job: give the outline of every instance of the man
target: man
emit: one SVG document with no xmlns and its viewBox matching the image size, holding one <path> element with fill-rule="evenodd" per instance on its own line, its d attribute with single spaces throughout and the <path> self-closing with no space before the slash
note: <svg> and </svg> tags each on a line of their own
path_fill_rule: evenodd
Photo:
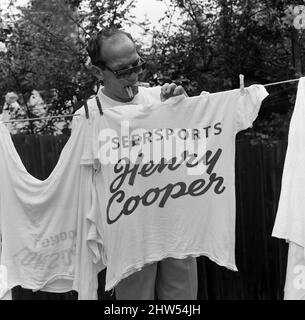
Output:
<svg viewBox="0 0 305 320">
<path fill-rule="evenodd" d="M 179 95 L 186 95 L 184 88 L 173 83 L 171 84 L 166 83 L 162 87 L 146 88 L 137 86 L 138 77 L 145 67 L 145 63 L 137 51 L 131 35 L 121 30 L 115 29 L 109 29 L 98 33 L 90 42 L 87 50 L 91 60 L 91 69 L 97 79 L 103 82 L 103 87 L 101 87 L 97 94 L 103 109 L 125 104 L 144 104 L 159 103 L 171 97 Z M 120 281 L 115 290 L 117 299 L 120 300 L 164 299 L 169 300 L 174 299 L 193 300 L 197 298 L 197 267 L 195 258 L 190 257 L 186 259 L 178 259 L 168 258 L 158 262 L 147 265 L 141 270 Z M 98 107 L 94 104 L 88 104 L 90 110 Z M 83 107 L 78 113 L 84 113 Z M 76 118 L 72 127 L 76 124 Z"/>
</svg>

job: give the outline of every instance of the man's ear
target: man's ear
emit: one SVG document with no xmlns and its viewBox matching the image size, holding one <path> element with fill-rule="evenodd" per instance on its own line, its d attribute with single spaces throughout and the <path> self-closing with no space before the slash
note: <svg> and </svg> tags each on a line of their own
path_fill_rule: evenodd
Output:
<svg viewBox="0 0 305 320">
<path fill-rule="evenodd" d="M 104 78 L 103 70 L 102 70 L 98 67 L 92 64 L 91 63 L 88 67 L 89 71 L 99 80 L 103 80 Z"/>
</svg>

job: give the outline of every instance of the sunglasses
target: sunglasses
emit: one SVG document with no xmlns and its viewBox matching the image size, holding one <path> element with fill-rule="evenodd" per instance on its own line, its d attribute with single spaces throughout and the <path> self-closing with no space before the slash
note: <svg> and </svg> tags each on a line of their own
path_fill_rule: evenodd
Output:
<svg viewBox="0 0 305 320">
<path fill-rule="evenodd" d="M 129 68 L 125 68 L 117 70 L 113 70 L 105 64 L 101 62 L 100 65 L 108 70 L 114 74 L 116 78 L 120 79 L 124 79 L 127 78 L 134 73 L 140 73 L 144 70 L 146 65 L 146 61 L 144 61 L 140 56 L 140 58 L 136 65 Z"/>
</svg>

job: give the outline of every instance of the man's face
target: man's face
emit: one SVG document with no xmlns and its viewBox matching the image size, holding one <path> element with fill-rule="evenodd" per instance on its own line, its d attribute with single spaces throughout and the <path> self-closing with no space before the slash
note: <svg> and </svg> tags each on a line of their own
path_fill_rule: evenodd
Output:
<svg viewBox="0 0 305 320">
<path fill-rule="evenodd" d="M 124 34 L 118 34 L 108 39 L 104 40 L 101 56 L 102 60 L 111 70 L 115 71 L 132 67 L 138 64 L 140 58 L 136 50 L 134 43 Z M 133 73 L 126 77 L 121 78 L 117 77 L 113 72 L 107 69 L 103 69 L 102 71 L 104 87 L 104 93 L 111 98 L 117 101 L 124 102 L 128 102 L 132 100 L 126 88 L 130 87 L 134 96 L 138 93 L 138 87 L 134 85 L 138 80 L 138 73 Z"/>
</svg>

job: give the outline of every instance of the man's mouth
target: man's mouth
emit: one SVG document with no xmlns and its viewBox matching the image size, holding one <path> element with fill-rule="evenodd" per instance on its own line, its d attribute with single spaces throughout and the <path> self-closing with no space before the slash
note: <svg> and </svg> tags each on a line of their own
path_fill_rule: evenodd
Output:
<svg viewBox="0 0 305 320">
<path fill-rule="evenodd" d="M 144 87 L 148 87 L 146 88 L 150 87 L 150 84 L 146 82 L 139 82 L 139 81 L 131 85 L 126 86 L 125 89 L 129 97 L 130 98 L 132 99 L 134 97 L 135 93 L 137 90 L 136 90 L 139 86 Z"/>
</svg>

